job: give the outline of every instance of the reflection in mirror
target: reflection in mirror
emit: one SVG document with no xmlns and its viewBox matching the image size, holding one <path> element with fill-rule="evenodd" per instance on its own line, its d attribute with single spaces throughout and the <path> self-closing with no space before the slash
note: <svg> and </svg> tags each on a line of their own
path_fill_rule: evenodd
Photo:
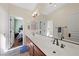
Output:
<svg viewBox="0 0 79 59">
<path fill-rule="evenodd" d="M 37 31 L 38 34 L 46 36 L 53 37 L 53 21 L 43 20 L 39 21 L 37 23 L 38 30 Z"/>
<path fill-rule="evenodd" d="M 61 20 L 60 23 L 57 19 L 56 21 L 52 20 L 41 20 L 37 21 L 37 32 L 36 33 L 41 35 L 50 37 L 57 38 L 61 40 L 64 40 L 70 42 L 79 43 L 79 14 L 77 13 L 73 13 L 75 14 L 70 15 L 68 19 L 69 20 L 65 20 L 68 22 L 63 23 L 64 21 L 63 19 L 61 23 Z M 58 22 L 59 22 L 59 23 L 58 24 Z"/>
<path fill-rule="evenodd" d="M 79 42 L 79 13 L 74 13 L 69 17 L 68 24 L 68 29 L 69 31 L 68 36 L 69 38 L 68 39 L 75 42 Z"/>
<path fill-rule="evenodd" d="M 10 20 L 10 43 L 9 41 L 10 45 L 9 48 L 14 48 L 19 46 L 23 44 L 23 19 L 19 17 L 12 17 L 11 15 Z"/>
<path fill-rule="evenodd" d="M 49 15 L 45 15 L 39 16 L 39 19 L 37 19 L 37 32 L 35 33 L 42 35 L 50 37 L 57 38 L 61 40 L 66 40 L 66 41 L 79 43 L 79 8 L 78 10 L 79 4 L 62 4 L 65 6 L 61 6 L 61 9 L 60 7 L 58 8 L 57 9 L 58 5 L 62 5 L 60 4 L 59 3 L 56 7 L 55 12 L 51 12 Z M 52 8 L 50 9 L 49 7 L 48 10 L 54 9 Z M 44 16 L 46 17 L 43 17 Z"/>
</svg>

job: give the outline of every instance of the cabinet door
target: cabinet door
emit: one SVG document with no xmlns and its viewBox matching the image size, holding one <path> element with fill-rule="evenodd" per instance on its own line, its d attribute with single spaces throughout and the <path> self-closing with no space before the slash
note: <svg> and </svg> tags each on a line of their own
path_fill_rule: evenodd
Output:
<svg viewBox="0 0 79 59">
<path fill-rule="evenodd" d="M 35 44 L 34 47 L 34 56 L 45 56 L 45 55 Z"/>
</svg>

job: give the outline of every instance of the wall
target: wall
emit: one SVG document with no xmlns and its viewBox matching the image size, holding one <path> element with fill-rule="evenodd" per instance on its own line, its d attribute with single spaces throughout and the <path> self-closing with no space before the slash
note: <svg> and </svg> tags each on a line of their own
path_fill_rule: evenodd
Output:
<svg viewBox="0 0 79 59">
<path fill-rule="evenodd" d="M 9 4 L 9 15 L 10 15 L 23 18 L 24 22 L 24 34 L 28 35 L 27 34 L 28 28 L 27 27 L 32 19 L 32 12 L 28 10 L 21 8 L 11 4 Z M 24 42 L 26 41 L 25 39 Z"/>
<path fill-rule="evenodd" d="M 25 20 L 24 21 L 25 33 L 27 30 L 27 24 L 30 23 L 28 22 L 32 20 L 32 12 L 28 10 L 15 6 L 10 4 L 9 7 L 9 14 L 14 16 L 21 17 Z"/>
<path fill-rule="evenodd" d="M 5 35 L 6 39 L 6 49 L 8 49 L 9 45 L 8 47 L 9 43 L 8 44 L 9 40 L 9 16 L 11 16 L 22 17 L 24 21 L 24 30 L 25 28 L 24 33 L 28 32 L 27 31 L 27 26 L 32 19 L 32 15 L 31 17 L 32 14 L 33 13 L 28 10 L 21 8 L 15 6 L 10 4 L 0 4 L 0 34 L 1 34 Z"/>
<path fill-rule="evenodd" d="M 52 20 L 53 20 L 54 24 L 54 32 L 56 32 L 56 28 L 56 27 L 60 26 L 65 27 L 63 26 L 67 26 L 67 28 L 65 28 L 65 32 L 64 33 L 65 37 L 67 37 L 69 32 L 69 28 L 68 30 L 69 26 L 69 20 L 74 17 L 71 15 L 78 13 L 79 13 L 79 4 L 67 4 L 61 8 L 58 9 L 50 14 L 49 14 L 48 18 Z M 79 29 L 78 25 L 79 25 L 79 24 L 78 24 L 76 28 Z M 58 35 L 56 33 L 54 34 Z M 79 19 L 78 16 L 77 18 Z M 74 20 L 76 19 L 75 17 Z"/>
<path fill-rule="evenodd" d="M 8 37 L 8 13 L 7 13 L 8 8 L 7 8 L 7 4 L 0 4 L 0 35 L 1 35 L 6 38 L 5 39 L 2 39 L 0 38 L 0 46 L 1 48 L 0 49 L 2 53 L 1 54 L 5 52 L 3 50 L 5 48 L 7 49 L 7 46 L 4 45 L 7 45 L 7 43 L 4 40 L 9 41 L 7 40 L 9 37 Z M 3 41 L 3 43 L 5 43 L 5 44 L 3 44 L 3 46 L 1 46 L 1 42 Z M 4 46 L 4 47 L 3 47 Z"/>
</svg>

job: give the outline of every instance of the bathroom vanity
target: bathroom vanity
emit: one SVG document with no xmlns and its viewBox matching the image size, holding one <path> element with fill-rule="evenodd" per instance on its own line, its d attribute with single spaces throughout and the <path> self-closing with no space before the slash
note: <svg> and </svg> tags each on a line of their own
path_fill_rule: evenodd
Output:
<svg viewBox="0 0 79 59">
<path fill-rule="evenodd" d="M 58 46 L 55 44 L 53 44 L 53 40 L 55 39 L 48 37 L 36 34 L 35 35 L 34 37 L 32 34 L 32 33 L 27 32 L 27 35 L 32 42 L 34 45 L 35 43 L 35 47 L 36 46 L 47 56 L 78 56 L 79 54 L 79 45 L 78 45 L 71 43 L 65 41 L 59 40 L 59 46 Z M 64 47 L 62 48 L 61 46 L 63 43 Z M 42 55 L 41 53 L 40 57 Z M 38 54 L 40 54 L 39 52 Z M 36 50 L 35 49 L 35 51 L 36 51 Z"/>
<path fill-rule="evenodd" d="M 26 37 L 26 43 L 29 47 L 30 48 L 29 51 L 29 55 L 32 56 L 45 56 L 45 55 L 35 43 L 27 36 Z"/>
</svg>

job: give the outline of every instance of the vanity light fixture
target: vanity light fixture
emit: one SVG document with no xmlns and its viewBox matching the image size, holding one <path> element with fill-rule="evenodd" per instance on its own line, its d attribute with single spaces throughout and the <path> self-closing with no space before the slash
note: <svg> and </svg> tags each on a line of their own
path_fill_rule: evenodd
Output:
<svg viewBox="0 0 79 59">
<path fill-rule="evenodd" d="M 40 14 L 38 9 L 36 9 L 35 12 L 33 12 L 32 16 L 35 17 L 39 16 Z"/>
</svg>

